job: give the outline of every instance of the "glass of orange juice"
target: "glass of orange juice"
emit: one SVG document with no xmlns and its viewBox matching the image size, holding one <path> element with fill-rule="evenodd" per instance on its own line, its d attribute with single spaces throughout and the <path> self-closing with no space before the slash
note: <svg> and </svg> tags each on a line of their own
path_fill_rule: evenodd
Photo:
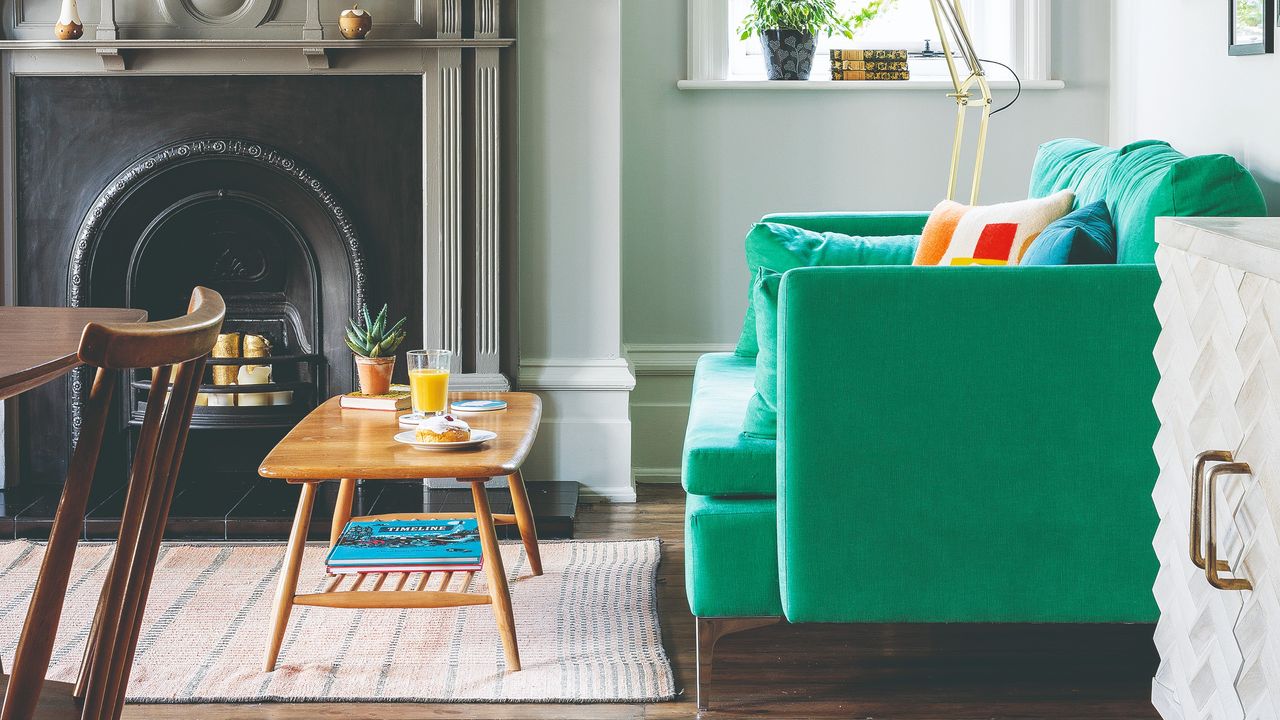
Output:
<svg viewBox="0 0 1280 720">
<path fill-rule="evenodd" d="M 448 350 L 412 350 L 407 353 L 407 361 L 413 416 L 424 417 L 431 414 L 439 415 L 445 413 L 447 406 L 448 380 L 453 353 Z"/>
</svg>

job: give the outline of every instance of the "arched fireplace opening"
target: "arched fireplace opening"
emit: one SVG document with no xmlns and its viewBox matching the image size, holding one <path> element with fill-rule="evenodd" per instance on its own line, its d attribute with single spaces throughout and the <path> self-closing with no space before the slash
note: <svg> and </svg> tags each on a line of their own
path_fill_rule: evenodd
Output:
<svg viewBox="0 0 1280 720">
<path fill-rule="evenodd" d="M 244 138 L 198 138 L 169 144 L 135 161 L 106 186 L 92 204 L 78 233 L 68 272 L 68 301 L 71 306 L 125 306 L 146 309 L 153 318 L 181 315 L 192 287 L 202 285 L 222 292 L 229 308 L 223 332 L 265 338 L 270 347 L 270 359 L 212 360 L 203 382 L 203 401 L 193 416 L 192 429 L 287 429 L 335 388 L 350 385 L 350 359 L 341 338 L 346 319 L 364 300 L 363 256 L 358 235 L 336 195 L 303 163 L 274 148 Z M 249 363 L 271 367 L 271 383 L 252 384 L 241 393 L 219 380 L 218 371 L 235 376 L 239 367 Z M 122 399 L 130 425 L 141 424 L 150 379 L 139 373 Z M 83 390 L 90 379 L 83 372 L 72 384 L 71 420 L 73 440 L 81 420 Z"/>
</svg>

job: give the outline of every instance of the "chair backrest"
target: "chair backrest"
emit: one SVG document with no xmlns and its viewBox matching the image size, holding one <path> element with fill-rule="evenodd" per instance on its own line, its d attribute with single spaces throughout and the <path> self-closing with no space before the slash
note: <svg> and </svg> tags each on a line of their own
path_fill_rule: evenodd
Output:
<svg viewBox="0 0 1280 720">
<path fill-rule="evenodd" d="M 187 316 L 163 321 L 133 324 L 87 324 L 79 348 L 79 359 L 98 369 L 83 414 L 82 425 L 14 661 L 0 720 L 24 720 L 35 713 L 49 661 L 105 428 L 110 416 L 111 396 L 122 370 L 152 368 L 152 382 L 133 460 L 115 554 L 105 580 L 78 679 L 72 693 L 83 701 L 83 718 L 119 718 L 148 593 L 207 356 L 211 353 L 226 312 L 221 295 L 204 287 L 194 289 Z"/>
<path fill-rule="evenodd" d="M 1066 188 L 1076 192 L 1078 207 L 1105 199 L 1117 233 L 1118 263 L 1153 263 L 1155 251 L 1154 219 L 1163 216 L 1249 217 L 1266 215 L 1266 203 L 1254 177 L 1231 156 L 1218 154 L 1186 157 L 1162 141 L 1149 140 L 1132 143 L 1120 148 L 1105 147 L 1087 140 L 1066 138 L 1051 141 L 1040 146 L 1031 175 L 1029 197 L 1044 197 Z"/>
<path fill-rule="evenodd" d="M 109 324 L 89 323 L 84 330 L 79 349 L 79 357 L 83 362 L 99 368 L 120 369 L 145 368 L 181 364 L 209 354 L 220 330 L 225 311 L 223 299 L 216 291 L 197 286 L 192 294 L 187 315 L 174 319 L 144 323 Z"/>
</svg>

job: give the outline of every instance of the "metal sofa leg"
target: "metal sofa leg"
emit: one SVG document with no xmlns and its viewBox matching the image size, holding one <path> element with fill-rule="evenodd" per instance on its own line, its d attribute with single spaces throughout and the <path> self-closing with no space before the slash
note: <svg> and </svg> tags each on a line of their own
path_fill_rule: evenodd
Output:
<svg viewBox="0 0 1280 720">
<path fill-rule="evenodd" d="M 711 679 L 714 651 L 719 640 L 727 635 L 775 624 L 783 621 L 782 617 L 768 616 L 764 617 L 696 617 L 696 696 L 698 711 L 708 710 L 708 690 Z"/>
</svg>

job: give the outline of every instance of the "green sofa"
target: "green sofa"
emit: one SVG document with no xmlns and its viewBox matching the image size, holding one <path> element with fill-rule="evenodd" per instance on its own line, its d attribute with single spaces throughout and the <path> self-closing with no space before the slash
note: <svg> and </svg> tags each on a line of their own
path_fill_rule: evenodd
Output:
<svg viewBox="0 0 1280 720">
<path fill-rule="evenodd" d="M 784 274 L 779 305 L 779 425 L 777 441 L 741 434 L 743 418 L 753 389 L 755 358 L 711 353 L 698 362 L 684 450 L 687 597 L 698 626 L 698 703 L 704 708 L 715 642 L 725 634 L 778 621 L 858 623 L 921 622 L 1153 622 L 1158 614 L 1151 592 L 1158 565 L 1150 544 L 1158 521 L 1149 497 L 1158 469 L 1151 447 L 1159 425 L 1150 401 L 1159 376 L 1151 354 L 1160 329 L 1152 305 L 1160 282 L 1153 261 L 1156 216 L 1264 216 L 1266 206 L 1254 179 L 1228 155 L 1184 157 L 1164 143 L 1147 141 L 1116 149 L 1068 138 L 1042 145 L 1032 172 L 1030 195 L 1038 198 L 1069 187 L 1080 205 L 1106 198 L 1117 231 L 1119 264 L 1106 266 L 990 267 L 843 266 L 795 269 Z M 861 236 L 919 235 L 927 217 L 924 212 L 768 215 L 766 221 Z"/>
</svg>

